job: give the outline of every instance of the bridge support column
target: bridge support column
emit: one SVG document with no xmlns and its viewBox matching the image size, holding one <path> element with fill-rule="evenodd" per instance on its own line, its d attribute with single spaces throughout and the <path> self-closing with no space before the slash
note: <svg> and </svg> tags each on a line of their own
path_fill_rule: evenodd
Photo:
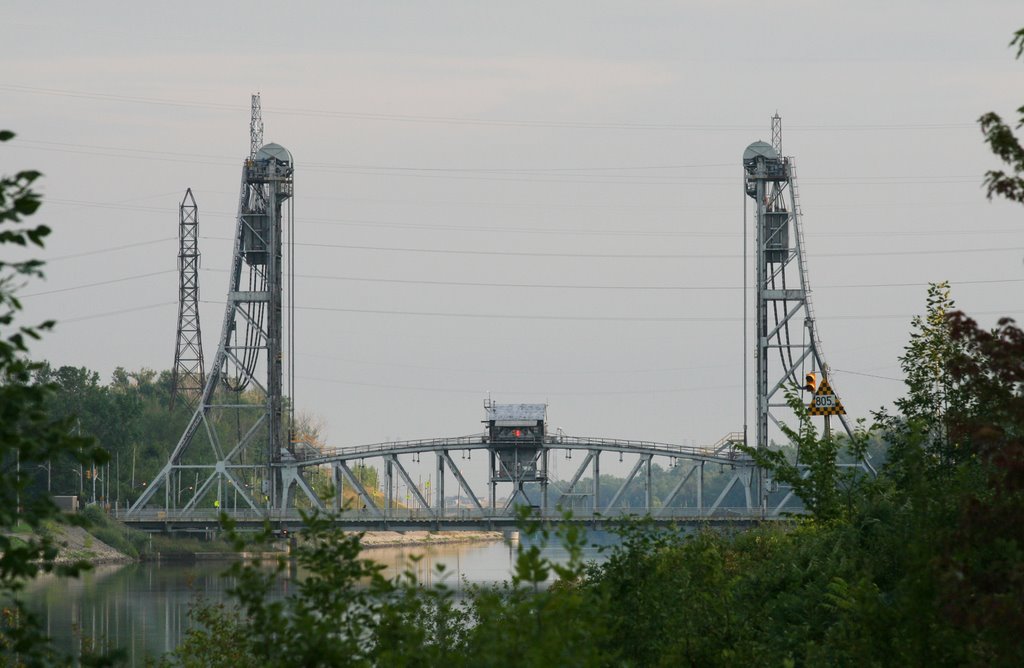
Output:
<svg viewBox="0 0 1024 668">
<path fill-rule="evenodd" d="M 541 510 L 542 516 L 547 514 L 548 506 L 548 456 L 549 452 L 547 448 L 541 450 L 541 461 L 543 473 L 543 476 L 541 480 Z"/>
<path fill-rule="evenodd" d="M 336 511 L 340 513 L 344 510 L 343 479 L 340 469 L 337 463 L 334 463 L 331 468 L 332 472 L 332 477 L 335 489 L 335 494 L 334 507 Z"/>
<path fill-rule="evenodd" d="M 436 481 L 435 485 L 436 497 L 436 506 L 437 516 L 440 517 L 444 514 L 445 507 L 444 464 L 444 458 L 449 453 L 445 450 L 437 453 L 436 458 Z"/>
<path fill-rule="evenodd" d="M 314 508 L 321 510 L 325 510 L 323 503 L 304 478 L 296 465 L 280 467 L 279 472 L 281 483 L 280 495 L 278 508 L 283 511 L 289 509 L 293 485 L 303 492 Z M 221 482 L 218 481 L 217 495 L 219 504 L 221 493 Z"/>
<path fill-rule="evenodd" d="M 652 457 L 648 456 L 646 462 L 645 498 L 645 510 L 647 514 L 650 514 L 652 509 Z"/>
<path fill-rule="evenodd" d="M 759 490 L 763 480 L 762 472 L 760 468 L 756 468 L 756 477 L 754 467 L 749 467 L 738 474 L 740 482 L 744 490 L 746 509 L 750 510 L 754 508 L 754 496 L 752 493 L 752 485 L 756 482 Z M 759 508 L 762 504 L 760 494 L 757 494 L 758 501 L 757 502 Z"/>
<path fill-rule="evenodd" d="M 703 491 L 704 489 L 704 463 L 702 460 L 699 464 L 699 478 L 697 488 L 697 504 L 698 516 L 702 517 L 704 513 Z"/>
<path fill-rule="evenodd" d="M 489 461 L 489 499 L 490 515 L 494 517 L 496 508 L 496 498 L 495 459 L 496 457 L 494 449 L 488 449 Z"/>
<path fill-rule="evenodd" d="M 394 499 L 393 501 L 394 485 L 392 463 L 390 459 L 385 459 L 385 464 L 384 468 L 385 476 L 385 503 L 384 514 L 386 518 L 391 516 L 391 511 L 393 507 Z"/>
<path fill-rule="evenodd" d="M 592 461 L 593 489 L 592 513 L 596 514 L 600 512 L 600 468 L 599 464 L 600 450 L 592 450 L 591 453 L 593 457 Z"/>
</svg>

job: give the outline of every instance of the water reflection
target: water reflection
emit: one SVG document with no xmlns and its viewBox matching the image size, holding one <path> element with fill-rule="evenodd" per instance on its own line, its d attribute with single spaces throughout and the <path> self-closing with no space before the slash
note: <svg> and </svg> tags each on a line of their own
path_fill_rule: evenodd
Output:
<svg viewBox="0 0 1024 668">
<path fill-rule="evenodd" d="M 205 562 L 186 564 L 163 562 L 98 567 L 76 579 L 59 578 L 51 575 L 39 577 L 26 588 L 25 599 L 31 608 L 43 617 L 48 634 L 62 650 L 76 656 L 80 654 L 84 638 L 98 646 L 123 647 L 127 652 L 130 665 L 144 665 L 146 657 L 155 657 L 174 649 L 188 628 L 190 607 L 199 595 L 211 602 L 224 601 L 234 581 L 223 574 L 228 566 L 226 562 Z M 365 551 L 363 555 L 385 566 L 384 575 L 390 578 L 411 570 L 421 582 L 431 586 L 442 582 L 460 594 L 468 584 L 497 583 L 510 578 L 516 548 L 505 543 L 495 542 L 403 547 L 375 548 Z M 278 580 L 274 596 L 284 596 L 295 585 L 287 575 Z M 565 552 L 555 548 L 547 548 L 545 552 L 550 558 L 565 560 Z M 595 549 L 588 552 L 590 559 L 598 554 Z"/>
</svg>

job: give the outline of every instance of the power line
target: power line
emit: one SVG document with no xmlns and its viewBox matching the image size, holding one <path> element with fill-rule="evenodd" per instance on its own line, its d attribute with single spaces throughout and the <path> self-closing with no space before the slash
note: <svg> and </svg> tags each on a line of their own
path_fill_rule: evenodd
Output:
<svg viewBox="0 0 1024 668">
<path fill-rule="evenodd" d="M 495 119 L 348 111 L 335 109 L 278 108 L 264 112 L 273 115 L 285 115 L 426 124 L 515 127 L 620 130 L 726 132 L 754 132 L 764 130 L 761 125 L 752 125 L 702 123 L 696 124 L 637 122 L 563 121 L 556 120 L 500 118 Z M 241 105 L 124 95 L 10 84 L 2 84 L 0 89 L 14 92 L 86 99 L 109 102 L 116 102 L 188 108 L 200 108 L 236 112 L 245 109 Z M 817 124 L 789 126 L 788 131 L 903 131 L 914 130 L 929 131 L 974 128 L 972 123 L 915 123 L 859 124 Z"/>
<path fill-rule="evenodd" d="M 331 280 L 393 284 L 438 286 L 532 289 L 610 290 L 615 291 L 742 291 L 745 286 L 714 286 L 704 285 L 682 286 L 654 285 L 607 285 L 512 283 L 380 278 L 302 274 L 296 273 L 296 277 L 320 280 Z M 883 283 L 832 285 L 819 285 L 817 289 L 855 289 L 909 287 L 925 287 L 930 284 L 924 281 L 915 283 Z M 950 281 L 952 286 L 981 284 L 1022 283 L 1024 279 L 990 279 L 988 280 Z M 226 272 L 224 269 L 210 269 L 206 271 Z"/>
<path fill-rule="evenodd" d="M 643 323 L 662 322 L 685 322 L 694 323 L 699 322 L 716 323 L 741 322 L 743 317 L 733 316 L 588 316 L 529 314 L 453 312 L 368 309 L 337 307 L 295 306 L 297 310 L 320 312 L 330 312 L 398 316 L 434 317 L 525 321 L 530 320 L 555 321 L 597 321 Z M 920 314 L 883 314 L 855 315 L 851 314 L 818 317 L 822 320 L 866 320 L 910 318 Z M 1017 312 L 1024 311 L 1024 307 L 991 311 L 975 311 L 970 315 L 1004 315 L 1009 312 Z M 204 300 L 204 303 L 217 303 Z"/>
<path fill-rule="evenodd" d="M 527 314 L 498 314 L 367 309 L 335 307 L 295 306 L 296 310 L 399 316 L 436 317 L 505 320 L 582 321 L 600 321 L 641 323 L 658 322 L 697 322 L 720 323 L 741 321 L 742 317 L 694 316 L 667 317 L 649 316 L 586 316 Z M 163 307 L 177 304 L 172 301 L 139 306 L 71 318 L 64 318 L 59 321 L 64 323 L 81 321 Z M 818 318 L 822 320 L 866 320 L 910 318 L 921 314 L 906 314 L 835 315 Z M 972 316 L 997 315 L 1024 311 L 1024 306 L 990 311 L 974 311 L 968 314 Z M 201 299 L 201 303 L 222 305 L 222 302 Z"/>
<path fill-rule="evenodd" d="M 303 217 L 302 224 L 313 224 L 410 230 L 466 232 L 471 233 L 506 233 L 525 234 L 621 237 L 740 238 L 738 233 L 615 229 L 605 230 L 577 228 L 542 228 L 530 227 L 429 224 L 361 219 L 332 219 L 316 217 Z M 976 236 L 980 234 L 1024 234 L 1024 228 L 995 228 L 991 229 L 977 229 L 900 231 L 817 233 L 806 235 L 815 238 L 854 238 L 948 236 Z M 132 205 L 57 198 L 47 198 L 47 204 L 155 213 L 165 217 L 170 209 L 165 207 Z M 213 211 L 205 215 L 233 219 L 236 214 L 224 211 Z"/>
<path fill-rule="evenodd" d="M 158 275 L 170 273 L 175 273 L 175 270 L 165 270 L 141 274 L 114 279 L 62 288 L 32 293 L 18 296 L 22 299 L 59 293 L 74 291 L 107 285 L 142 279 Z"/>
<path fill-rule="evenodd" d="M 542 394 L 546 396 L 601 396 L 663 394 L 732 390 L 738 388 L 739 384 L 735 385 L 702 386 L 681 388 L 633 390 L 599 391 L 559 391 L 531 390 L 527 392 L 510 390 L 497 390 L 498 394 L 509 395 L 521 395 L 528 394 L 536 396 Z M 297 378 L 319 382 L 360 387 L 368 387 L 393 390 L 404 390 L 422 392 L 427 392 L 482 395 L 488 388 L 468 389 L 412 386 L 339 380 L 335 379 L 300 375 Z M 494 387 L 489 389 L 494 392 Z"/>
<path fill-rule="evenodd" d="M 433 371 L 440 371 L 448 373 L 503 374 L 536 376 L 534 375 L 550 375 L 554 376 L 569 375 L 613 375 L 663 373 L 676 373 L 687 371 L 733 368 L 738 367 L 740 363 L 717 364 L 680 367 L 663 367 L 659 368 L 612 370 L 604 369 L 570 370 L 550 370 L 544 369 L 538 370 L 508 369 L 498 370 L 493 368 L 483 369 L 474 369 L 443 367 L 424 365 L 405 364 L 390 362 L 369 361 L 365 359 L 356 359 L 313 353 L 297 353 L 301 356 L 332 360 L 341 362 L 376 366 Z"/>
<path fill-rule="evenodd" d="M 840 369 L 832 369 L 832 371 L 842 373 L 887 380 L 904 383 L 906 379 L 904 379 L 861 372 L 858 372 Z"/>
<path fill-rule="evenodd" d="M 610 259 L 637 259 L 641 260 L 664 259 L 743 259 L 743 254 L 712 254 L 708 253 L 674 254 L 632 254 L 610 253 L 552 253 L 520 251 L 436 249 L 407 247 L 393 247 L 303 242 L 296 242 L 295 246 L 329 248 L 363 251 L 488 256 Z M 816 253 L 815 257 L 855 257 L 900 256 L 1001 252 L 1020 252 L 1024 247 L 991 247 L 989 248 L 972 248 L 925 250 L 849 252 L 835 253 Z M 205 239 L 227 241 L 233 240 L 226 237 L 201 237 Z"/>
<path fill-rule="evenodd" d="M 136 312 L 169 306 L 178 304 L 174 301 L 172 301 L 121 309 L 71 318 L 64 318 L 57 320 L 57 324 L 77 322 Z"/>
<path fill-rule="evenodd" d="M 44 261 L 48 263 L 63 260 L 100 254 L 133 248 L 135 248 L 162 243 L 176 239 L 176 237 L 165 237 L 165 238 L 108 247 L 75 253 L 45 258 Z"/>
<path fill-rule="evenodd" d="M 362 168 L 336 164 L 311 162 L 302 164 L 303 169 L 310 172 L 350 175 L 533 183 L 615 185 L 736 187 L 736 178 L 731 176 L 672 175 L 588 174 L 587 171 L 645 169 L 630 166 L 616 167 L 583 168 L 570 171 L 546 168 L 519 169 L 425 168 L 395 166 L 375 168 Z M 35 145 L 29 147 L 34 150 L 116 158 L 222 166 L 238 164 L 237 160 L 226 157 L 181 154 L 169 152 L 114 148 L 107 149 L 67 148 Z M 825 179 L 807 179 L 806 183 L 820 187 L 845 186 L 918 185 L 981 184 L 983 177 L 979 175 L 953 176 L 917 176 L 902 176 L 829 177 Z"/>
<path fill-rule="evenodd" d="M 307 274 L 296 273 L 296 278 L 389 284 L 434 286 L 445 287 L 469 287 L 527 289 L 604 290 L 615 291 L 742 291 L 744 286 L 680 285 L 605 285 L 517 283 L 454 281 L 419 279 L 400 279 L 367 277 Z M 96 282 L 19 295 L 22 299 L 52 294 L 69 292 L 142 279 L 175 272 L 174 269 L 127 276 Z M 847 284 L 819 285 L 817 289 L 859 289 L 909 287 L 925 287 L 930 284 L 926 282 L 905 282 L 899 283 Z M 1024 283 L 1024 279 L 986 279 L 982 280 L 949 281 L 953 286 L 1016 283 Z M 204 272 L 224 273 L 228 270 L 217 268 L 204 268 Z"/>
</svg>

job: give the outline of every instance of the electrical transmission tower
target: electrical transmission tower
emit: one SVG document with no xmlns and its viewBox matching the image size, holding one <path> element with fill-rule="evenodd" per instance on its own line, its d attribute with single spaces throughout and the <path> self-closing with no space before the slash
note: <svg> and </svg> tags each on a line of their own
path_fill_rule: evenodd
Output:
<svg viewBox="0 0 1024 668">
<path fill-rule="evenodd" d="M 781 119 L 777 113 L 772 119 L 772 144 L 760 141 L 749 144 L 743 155 L 745 194 L 755 201 L 755 325 L 756 349 L 755 382 L 755 448 L 768 448 L 771 444 L 770 429 L 778 429 L 785 418 L 793 426 L 793 414 L 785 400 L 785 388 L 804 387 L 808 372 L 825 381 L 827 369 L 816 325 L 807 269 L 795 159 L 781 155 L 782 138 Z M 759 469 L 757 486 L 763 506 L 770 490 Z M 837 415 L 847 433 L 852 437 L 852 431 L 844 415 Z"/>
<path fill-rule="evenodd" d="M 164 507 L 188 510 L 199 507 L 267 509 L 288 507 L 292 487 L 301 489 L 315 506 L 323 506 L 299 472 L 291 432 L 293 421 L 292 409 L 285 407 L 283 396 L 283 367 L 287 356 L 290 379 L 292 352 L 283 350 L 286 327 L 291 341 L 292 308 L 284 309 L 283 295 L 286 275 L 290 288 L 294 272 L 290 263 L 285 273 L 284 234 L 288 235 L 290 249 L 293 232 L 292 204 L 294 161 L 289 151 L 274 143 L 261 146 L 245 160 L 242 171 L 241 190 L 223 326 L 216 355 L 195 413 L 160 472 L 128 511 L 132 515 L 148 505 L 162 489 Z M 255 143 L 263 136 L 258 95 L 252 97 L 250 140 Z"/>
<path fill-rule="evenodd" d="M 179 279 L 179 304 L 175 359 L 172 380 L 170 410 L 174 408 L 176 401 L 180 401 L 190 409 L 194 408 L 203 391 L 205 376 L 200 324 L 198 271 L 200 259 L 198 248 L 198 209 L 192 191 L 188 189 L 179 207 L 179 252 L 178 257 Z"/>
</svg>

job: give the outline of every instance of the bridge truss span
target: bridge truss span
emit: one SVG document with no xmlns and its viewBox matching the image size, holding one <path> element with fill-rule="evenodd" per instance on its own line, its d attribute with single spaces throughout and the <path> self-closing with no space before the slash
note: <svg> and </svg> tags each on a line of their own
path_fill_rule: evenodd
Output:
<svg viewBox="0 0 1024 668">
<path fill-rule="evenodd" d="M 573 436 L 557 431 L 533 440 L 522 434 L 520 442 L 497 439 L 492 432 L 453 437 L 384 442 L 329 450 L 297 452 L 295 462 L 283 462 L 280 467 L 300 469 L 302 478 L 315 479 L 315 471 L 329 469 L 334 495 L 319 507 L 353 520 L 382 524 L 428 518 L 438 523 L 460 520 L 490 523 L 515 516 L 517 506 L 529 506 L 542 517 L 553 517 L 567 510 L 576 516 L 590 518 L 647 515 L 665 520 L 728 516 L 751 518 L 761 516 L 752 486 L 755 467 L 750 457 L 736 446 L 742 443 L 742 433 L 730 434 L 711 447 L 686 446 L 652 441 Z M 617 456 L 620 470 L 631 466 L 625 478 L 601 477 L 601 461 Z M 558 478 L 549 472 L 555 460 L 571 462 L 571 475 Z M 474 452 L 486 452 L 486 489 L 479 485 L 481 458 L 472 464 Z M 424 455 L 430 472 L 427 482 L 423 483 Z M 653 478 L 657 471 L 660 486 L 656 490 Z"/>
</svg>

